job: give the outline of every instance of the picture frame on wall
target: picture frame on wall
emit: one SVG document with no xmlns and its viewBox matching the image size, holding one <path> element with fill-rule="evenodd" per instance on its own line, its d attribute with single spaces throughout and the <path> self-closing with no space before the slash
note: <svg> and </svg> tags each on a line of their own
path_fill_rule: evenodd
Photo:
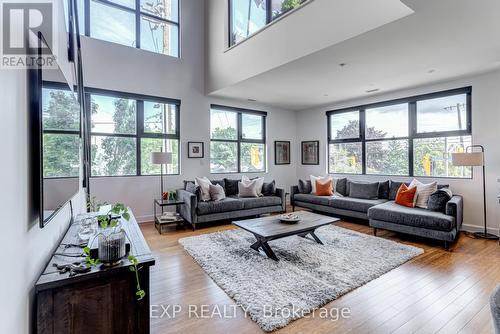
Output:
<svg viewBox="0 0 500 334">
<path fill-rule="evenodd" d="M 287 165 L 291 164 L 291 157 L 290 159 L 291 153 L 291 142 L 289 141 L 275 141 L 275 148 L 275 165 Z"/>
<path fill-rule="evenodd" d="M 188 158 L 204 158 L 204 143 L 202 142 L 188 142 Z"/>
<path fill-rule="evenodd" d="M 301 160 L 302 165 L 319 165 L 319 141 L 302 141 L 301 144 Z"/>
</svg>

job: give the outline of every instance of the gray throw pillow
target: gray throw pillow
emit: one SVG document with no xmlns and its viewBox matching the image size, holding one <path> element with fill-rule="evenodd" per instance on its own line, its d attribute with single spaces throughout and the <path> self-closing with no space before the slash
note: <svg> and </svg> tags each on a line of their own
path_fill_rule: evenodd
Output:
<svg viewBox="0 0 500 334">
<path fill-rule="evenodd" d="M 378 182 L 372 183 L 360 183 L 349 181 L 349 197 L 355 198 L 366 199 L 377 199 L 378 197 L 379 187 L 379 183 Z"/>
<path fill-rule="evenodd" d="M 258 195 L 257 184 L 257 180 L 253 180 L 253 181 L 246 183 L 239 182 L 238 185 L 238 196 L 242 198 L 249 197 L 259 197 Z"/>
<path fill-rule="evenodd" d="M 226 197 L 224 189 L 220 184 L 215 184 L 217 185 L 209 185 L 209 190 L 210 196 L 212 201 L 219 201 L 225 199 Z"/>
<path fill-rule="evenodd" d="M 404 182 L 402 182 L 392 181 L 391 179 L 390 183 L 389 200 L 395 200 L 396 196 L 397 193 L 400 187 Z M 409 186 L 409 183 L 404 183 L 408 186 Z"/>
<path fill-rule="evenodd" d="M 265 182 L 263 183 L 262 192 L 263 196 L 274 196 L 276 192 L 276 184 L 274 179 L 272 182 Z"/>
<path fill-rule="evenodd" d="M 305 180 L 299 180 L 298 189 L 299 187 L 299 192 L 302 194 L 309 194 L 312 192 L 312 188 L 311 181 L 309 180 L 303 181 Z"/>
<path fill-rule="evenodd" d="M 378 197 L 380 199 L 388 199 L 390 190 L 389 180 L 388 180 L 384 182 L 379 182 Z"/>
<path fill-rule="evenodd" d="M 427 205 L 427 209 L 431 211 L 446 213 L 446 206 L 447 202 L 451 199 L 453 195 L 450 189 L 448 188 L 441 188 L 436 191 L 430 195 Z"/>
<path fill-rule="evenodd" d="M 238 184 L 240 181 L 241 180 L 236 180 L 224 178 L 225 187 L 225 191 L 227 196 L 234 196 L 238 195 Z"/>
<path fill-rule="evenodd" d="M 340 194 L 344 196 L 348 196 L 349 194 L 347 187 L 348 180 L 346 178 L 335 179 L 335 192 Z"/>
</svg>

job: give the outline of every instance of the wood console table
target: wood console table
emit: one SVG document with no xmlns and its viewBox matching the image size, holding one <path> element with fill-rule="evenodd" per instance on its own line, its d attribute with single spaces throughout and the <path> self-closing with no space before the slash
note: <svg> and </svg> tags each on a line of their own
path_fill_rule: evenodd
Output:
<svg viewBox="0 0 500 334">
<path fill-rule="evenodd" d="M 138 260 L 142 268 L 139 272 L 141 288 L 146 292 L 146 296 L 140 301 L 136 299 L 136 280 L 135 275 L 129 268 L 130 262 L 125 258 L 121 264 L 111 268 L 104 268 L 99 265 L 87 273 L 80 274 L 70 277 L 68 273 L 60 274 L 53 264 L 67 264 L 82 260 L 84 258 L 56 255 L 60 253 L 76 255 L 82 252 L 82 248 L 75 246 L 69 247 L 65 246 L 79 244 L 77 234 L 79 226 L 75 223 L 70 226 L 63 239 L 35 286 L 36 304 L 35 332 L 56 334 L 73 333 L 150 333 L 150 317 L 149 313 L 150 303 L 150 267 L 154 265 L 155 261 L 132 213 L 129 221 L 122 220 L 122 225 L 131 240 L 131 252 Z M 98 247 L 96 241 L 94 247 Z"/>
</svg>

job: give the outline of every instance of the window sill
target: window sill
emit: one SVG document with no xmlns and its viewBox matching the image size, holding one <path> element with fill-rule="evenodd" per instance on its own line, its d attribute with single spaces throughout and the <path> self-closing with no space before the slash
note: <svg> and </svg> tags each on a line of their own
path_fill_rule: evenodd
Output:
<svg viewBox="0 0 500 334">
<path fill-rule="evenodd" d="M 252 34 L 248 36 L 243 40 L 232 45 L 228 47 L 223 51 L 224 53 L 228 52 L 234 48 L 246 42 L 251 39 L 257 35 L 258 35 L 272 26 L 277 23 L 296 12 L 302 9 L 306 6 L 316 0 L 308 0 L 303 3 L 297 7 L 287 12 L 282 14 L 267 24 L 263 27 Z"/>
</svg>

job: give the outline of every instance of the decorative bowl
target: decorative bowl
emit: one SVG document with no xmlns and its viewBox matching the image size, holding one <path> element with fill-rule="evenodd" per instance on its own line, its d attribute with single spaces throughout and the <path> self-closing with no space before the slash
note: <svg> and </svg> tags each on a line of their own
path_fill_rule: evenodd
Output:
<svg viewBox="0 0 500 334">
<path fill-rule="evenodd" d="M 298 215 L 294 213 L 289 213 L 287 214 L 283 214 L 278 217 L 281 222 L 290 224 L 297 223 L 301 220 L 299 216 L 300 215 Z"/>
</svg>

